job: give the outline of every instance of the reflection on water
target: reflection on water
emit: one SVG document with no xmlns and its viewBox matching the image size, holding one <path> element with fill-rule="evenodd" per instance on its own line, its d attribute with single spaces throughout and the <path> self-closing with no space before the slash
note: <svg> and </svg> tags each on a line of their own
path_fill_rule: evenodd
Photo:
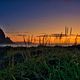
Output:
<svg viewBox="0 0 80 80">
<path fill-rule="evenodd" d="M 36 48 L 37 44 L 26 45 L 24 44 L 0 44 L 0 47 L 4 47 L 8 46 L 13 47 L 30 47 L 35 46 Z"/>
<path fill-rule="evenodd" d="M 26 43 L 26 45 L 23 43 L 19 44 L 15 43 L 17 44 L 0 44 L 0 47 L 4 47 L 8 46 L 13 47 L 36 47 L 40 44 L 31 44 L 27 45 Z M 60 46 L 72 46 L 73 44 L 74 43 L 64 44 L 57 43 L 55 44 L 45 45 L 48 46 L 57 46 L 55 45 Z"/>
</svg>

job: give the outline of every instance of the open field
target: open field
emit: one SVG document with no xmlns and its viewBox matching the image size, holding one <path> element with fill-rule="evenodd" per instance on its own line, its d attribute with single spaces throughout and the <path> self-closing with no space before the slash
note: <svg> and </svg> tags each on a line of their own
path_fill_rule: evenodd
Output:
<svg viewBox="0 0 80 80">
<path fill-rule="evenodd" d="M 56 46 L 54 47 L 32 47 L 28 48 L 20 47 L 15 48 L 9 47 L 0 48 L 0 80 L 80 80 L 80 46 L 63 47 Z"/>
</svg>

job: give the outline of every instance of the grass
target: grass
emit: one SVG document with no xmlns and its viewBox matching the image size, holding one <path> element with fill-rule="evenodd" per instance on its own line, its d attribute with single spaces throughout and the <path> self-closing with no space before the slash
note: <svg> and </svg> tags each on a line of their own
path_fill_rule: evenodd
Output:
<svg viewBox="0 0 80 80">
<path fill-rule="evenodd" d="M 23 48 L 3 48 L 3 51 L 0 52 L 0 63 L 1 61 L 0 70 L 0 80 L 80 80 L 80 50 L 79 46 L 77 47 L 74 46 L 70 47 L 60 47 L 56 46 L 58 47 L 39 47 Z"/>
</svg>

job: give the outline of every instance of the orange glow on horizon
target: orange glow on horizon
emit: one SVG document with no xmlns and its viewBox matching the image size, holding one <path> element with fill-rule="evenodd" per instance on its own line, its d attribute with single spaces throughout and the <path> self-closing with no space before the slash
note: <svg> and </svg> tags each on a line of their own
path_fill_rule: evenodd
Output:
<svg viewBox="0 0 80 80">
<path fill-rule="evenodd" d="M 68 37 L 62 37 L 61 40 L 58 36 L 57 38 L 55 37 L 50 37 L 52 38 L 48 37 L 45 39 L 44 38 L 44 43 L 49 43 L 47 44 L 51 43 L 50 44 L 62 43 L 60 44 L 70 43 L 68 44 L 73 43 L 75 43 L 75 40 L 76 36 L 72 36 Z M 10 39 L 14 42 L 24 42 L 23 36 L 10 36 L 9 34 Z M 34 38 L 34 35 L 31 42 L 34 43 L 39 43 L 39 37 L 37 37 L 35 36 Z M 27 35 L 25 38 L 26 43 L 27 42 L 29 42 L 27 41 L 32 39 L 30 38 L 29 40 Z M 80 43 L 80 37 L 77 37 L 77 43 Z M 42 37 L 40 42 L 43 43 L 43 37 Z"/>
</svg>

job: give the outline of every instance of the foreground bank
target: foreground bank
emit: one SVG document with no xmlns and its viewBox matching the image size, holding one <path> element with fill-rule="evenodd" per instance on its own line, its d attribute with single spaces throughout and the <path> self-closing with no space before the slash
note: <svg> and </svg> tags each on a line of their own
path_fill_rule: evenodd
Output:
<svg viewBox="0 0 80 80">
<path fill-rule="evenodd" d="M 0 48 L 0 80 L 80 80 L 80 46 L 63 47 L 57 46 L 55 47 L 32 47 L 28 48 L 24 47 L 19 47 L 15 48 L 9 47 Z"/>
</svg>

